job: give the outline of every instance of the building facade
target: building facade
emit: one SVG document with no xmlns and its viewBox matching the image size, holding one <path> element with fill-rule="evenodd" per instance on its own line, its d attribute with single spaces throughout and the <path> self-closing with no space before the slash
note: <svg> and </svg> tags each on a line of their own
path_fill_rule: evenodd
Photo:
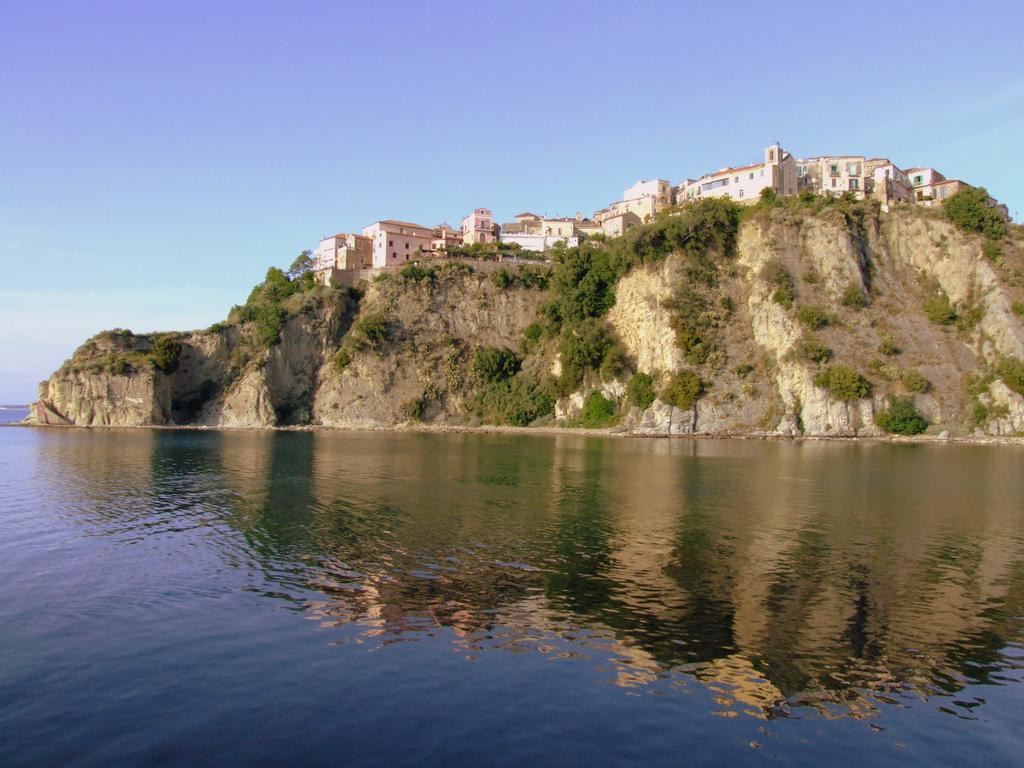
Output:
<svg viewBox="0 0 1024 768">
<path fill-rule="evenodd" d="M 825 196 L 840 196 L 848 192 L 858 199 L 864 199 L 867 194 L 869 176 L 866 171 L 866 162 L 864 156 L 821 156 L 800 159 L 796 161 L 798 180 L 798 192 L 808 191 Z"/>
<path fill-rule="evenodd" d="M 778 144 L 774 144 L 764 149 L 764 162 L 740 167 L 730 167 L 703 176 L 695 180 L 687 180 L 676 190 L 676 203 L 711 197 L 728 197 L 740 203 L 756 203 L 763 189 L 770 188 L 779 196 L 796 194 L 798 185 L 797 165 L 793 157 Z"/>
<path fill-rule="evenodd" d="M 484 244 L 497 242 L 492 212 L 485 208 L 477 208 L 462 220 L 461 228 L 464 244 Z"/>
<path fill-rule="evenodd" d="M 425 252 L 433 251 L 434 232 L 432 228 L 409 222 L 394 220 L 386 220 L 376 222 L 364 228 L 363 235 L 372 241 L 372 266 L 376 268 L 400 265 L 420 257 Z"/>
<path fill-rule="evenodd" d="M 631 212 L 627 211 L 604 219 L 602 223 L 602 230 L 605 235 L 609 237 L 617 237 L 622 235 L 628 230 L 640 225 L 642 222 L 639 216 Z"/>
<path fill-rule="evenodd" d="M 452 227 L 446 223 L 442 223 L 433 228 L 432 235 L 431 249 L 436 253 L 440 252 L 447 251 L 451 248 L 462 246 L 464 243 L 462 232 Z"/>
<path fill-rule="evenodd" d="M 332 269 L 346 270 L 367 268 L 372 266 L 372 242 L 370 238 L 360 235 L 340 233 L 321 240 L 315 253 L 314 262 L 314 270 L 320 272 Z"/>
</svg>

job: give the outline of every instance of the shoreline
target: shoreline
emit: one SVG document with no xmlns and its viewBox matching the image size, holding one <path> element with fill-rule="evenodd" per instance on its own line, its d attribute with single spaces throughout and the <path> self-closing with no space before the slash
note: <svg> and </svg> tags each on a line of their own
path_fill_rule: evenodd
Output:
<svg viewBox="0 0 1024 768">
<path fill-rule="evenodd" d="M 370 433 L 377 432 L 439 434 L 471 434 L 598 437 L 624 439 L 671 439 L 769 441 L 802 442 L 806 441 L 829 442 L 910 444 L 1005 445 L 1024 446 L 1024 436 L 976 435 L 958 436 L 920 435 L 912 436 L 884 435 L 870 436 L 784 435 L 769 433 L 681 434 L 677 435 L 640 433 L 612 427 L 608 428 L 561 427 L 555 426 L 522 427 L 505 425 L 445 425 L 407 424 L 371 426 L 338 426 L 316 425 L 244 427 L 192 425 L 93 425 L 88 426 L 39 424 L 22 421 L 0 424 L 0 427 L 15 427 L 66 430 L 116 430 L 120 429 L 215 432 L 257 431 L 278 432 L 347 432 Z"/>
</svg>

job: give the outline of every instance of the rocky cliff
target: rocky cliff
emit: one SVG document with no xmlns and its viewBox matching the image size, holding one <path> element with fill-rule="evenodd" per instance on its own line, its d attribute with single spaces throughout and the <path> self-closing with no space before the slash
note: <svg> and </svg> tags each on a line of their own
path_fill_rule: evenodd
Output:
<svg viewBox="0 0 1024 768">
<path fill-rule="evenodd" d="M 586 268 L 559 251 L 552 267 L 476 269 L 455 262 L 389 274 L 353 290 L 307 286 L 272 303 L 276 316 L 255 305 L 205 332 L 147 335 L 114 330 L 89 339 L 41 388 L 31 419 L 39 423 L 91 426 L 186 425 L 257 427 L 300 425 L 387 427 L 401 424 L 554 423 L 592 425 L 590 393 L 600 392 L 607 425 L 641 434 L 758 434 L 864 436 L 883 434 L 880 417 L 897 401 L 910 405 L 932 432 L 1003 434 L 1024 433 L 1024 320 L 1024 238 L 1015 226 L 997 245 L 961 231 L 936 212 L 908 209 L 884 215 L 869 206 L 776 207 L 743 216 L 731 235 L 697 251 L 691 231 L 668 240 L 665 227 L 634 235 L 631 253 L 651 253 L 678 242 L 657 258 L 635 258 L 602 277 L 596 259 L 623 247 L 598 243 L 588 247 Z M 570 292 L 600 278 L 607 283 L 608 306 L 585 309 L 574 326 L 572 304 L 590 295 Z M 682 371 L 698 384 L 690 401 L 664 394 Z M 650 396 L 636 396 L 638 373 L 649 377 Z M 598 353 L 587 358 L 586 340 L 596 333 Z M 483 356 L 481 350 L 511 350 L 507 358 Z"/>
</svg>

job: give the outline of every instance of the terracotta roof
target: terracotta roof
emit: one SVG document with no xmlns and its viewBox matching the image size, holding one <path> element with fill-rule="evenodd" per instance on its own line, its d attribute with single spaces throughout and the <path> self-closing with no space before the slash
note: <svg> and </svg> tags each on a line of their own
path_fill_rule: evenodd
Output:
<svg viewBox="0 0 1024 768">
<path fill-rule="evenodd" d="M 514 216 L 514 218 L 526 218 L 524 217 L 542 218 L 539 216 L 531 212 L 523 212 Z"/>
</svg>

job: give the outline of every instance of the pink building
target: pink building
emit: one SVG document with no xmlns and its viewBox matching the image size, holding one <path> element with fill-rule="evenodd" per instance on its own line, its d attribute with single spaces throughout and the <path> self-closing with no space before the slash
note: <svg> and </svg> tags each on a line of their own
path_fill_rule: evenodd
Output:
<svg viewBox="0 0 1024 768">
<path fill-rule="evenodd" d="M 494 225 L 492 213 L 488 208 L 477 208 L 462 220 L 462 231 L 463 239 L 466 244 L 479 243 L 483 244 L 496 242 L 497 238 L 494 231 Z"/>
<path fill-rule="evenodd" d="M 413 223 L 394 220 L 383 220 L 363 228 L 363 235 L 372 240 L 372 264 L 374 268 L 397 266 L 421 257 L 424 252 L 429 253 L 433 250 L 434 232 L 432 228 Z"/>
</svg>

